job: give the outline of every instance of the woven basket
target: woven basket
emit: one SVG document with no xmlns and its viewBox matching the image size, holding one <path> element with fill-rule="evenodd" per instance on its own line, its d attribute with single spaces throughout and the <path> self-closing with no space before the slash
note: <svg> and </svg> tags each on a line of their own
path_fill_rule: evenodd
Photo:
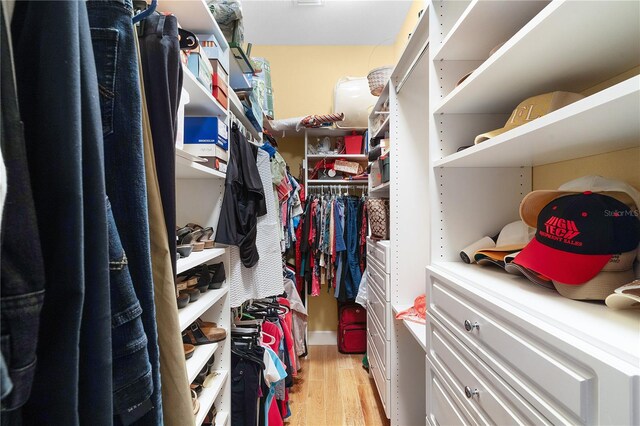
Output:
<svg viewBox="0 0 640 426">
<path fill-rule="evenodd" d="M 392 66 L 383 66 L 371 70 L 367 76 L 370 91 L 373 96 L 379 96 L 384 88 L 391 75 L 393 68 Z"/>
</svg>

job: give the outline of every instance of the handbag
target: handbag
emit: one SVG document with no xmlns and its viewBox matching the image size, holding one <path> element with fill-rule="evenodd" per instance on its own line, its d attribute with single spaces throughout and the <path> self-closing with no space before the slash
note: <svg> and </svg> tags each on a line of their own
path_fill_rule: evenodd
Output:
<svg viewBox="0 0 640 426">
<path fill-rule="evenodd" d="M 389 239 L 389 202 L 385 199 L 379 199 L 371 198 L 367 200 L 367 209 L 370 229 L 371 231 L 371 238 L 375 240 L 382 240 Z"/>
</svg>

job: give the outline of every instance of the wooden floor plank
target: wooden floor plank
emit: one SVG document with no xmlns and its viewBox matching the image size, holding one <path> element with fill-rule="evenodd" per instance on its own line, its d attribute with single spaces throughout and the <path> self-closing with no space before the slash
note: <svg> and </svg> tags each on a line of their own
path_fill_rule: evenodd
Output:
<svg viewBox="0 0 640 426">
<path fill-rule="evenodd" d="M 339 377 L 340 371 L 338 368 L 338 362 L 339 354 L 336 348 L 326 347 L 327 353 L 326 352 L 325 371 L 326 373 L 324 391 L 325 401 L 328 401 L 328 408 L 325 419 L 327 425 L 344 425 L 344 419 L 343 398 L 339 384 Z"/>
</svg>

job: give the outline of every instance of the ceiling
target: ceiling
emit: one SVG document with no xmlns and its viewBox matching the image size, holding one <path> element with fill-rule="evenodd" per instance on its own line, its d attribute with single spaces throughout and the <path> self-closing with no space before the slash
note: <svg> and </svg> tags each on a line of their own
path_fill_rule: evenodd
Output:
<svg viewBox="0 0 640 426">
<path fill-rule="evenodd" d="M 322 0 L 323 5 L 297 5 L 295 0 L 242 0 L 245 41 L 258 45 L 388 45 L 393 44 L 411 5 L 411 0 Z"/>
</svg>

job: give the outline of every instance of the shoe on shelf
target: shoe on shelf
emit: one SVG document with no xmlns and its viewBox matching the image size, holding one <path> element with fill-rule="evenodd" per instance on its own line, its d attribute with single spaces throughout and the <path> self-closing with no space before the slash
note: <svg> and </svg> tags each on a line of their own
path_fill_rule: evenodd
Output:
<svg viewBox="0 0 640 426">
<path fill-rule="evenodd" d="M 223 329 L 215 327 L 207 327 L 205 326 L 201 327 L 198 323 L 194 322 L 183 333 L 183 343 L 186 343 L 196 345 L 200 345 L 209 344 L 224 340 L 226 337 L 226 331 Z"/>
<path fill-rule="evenodd" d="M 211 237 L 214 232 L 212 227 L 202 227 L 200 224 L 190 223 L 186 225 L 194 230 L 202 230 L 203 232 L 202 236 L 197 240 L 200 242 L 204 242 L 204 249 L 210 249 L 214 248 L 215 244 L 214 240 Z"/>
<path fill-rule="evenodd" d="M 205 233 L 201 230 L 194 230 L 187 226 L 179 229 L 176 231 L 178 244 L 178 248 L 182 248 L 188 246 L 192 246 L 193 252 L 199 252 L 204 250 L 205 243 L 198 241 L 203 235 Z"/>
<path fill-rule="evenodd" d="M 193 382 L 195 383 L 191 383 L 190 386 L 191 391 L 195 391 L 197 396 L 199 397 L 203 389 L 203 387 L 201 383 L 197 383 Z"/>
<path fill-rule="evenodd" d="M 178 245 L 177 248 L 177 252 L 178 258 L 185 258 L 189 256 L 192 252 L 193 250 L 193 246 L 189 244 L 187 245 Z"/>
<path fill-rule="evenodd" d="M 200 407 L 200 403 L 198 399 L 198 396 L 195 390 L 191 390 L 192 400 L 193 408 L 193 412 L 196 416 L 199 411 Z"/>
<path fill-rule="evenodd" d="M 209 289 L 219 289 L 222 285 L 226 279 L 224 264 L 223 262 L 221 262 L 211 265 L 207 265 L 209 271 L 211 275 L 210 286 L 209 284 Z"/>
<path fill-rule="evenodd" d="M 181 309 L 187 306 L 190 302 L 191 296 L 187 293 L 179 293 L 177 297 L 177 301 L 178 309 Z"/>
<path fill-rule="evenodd" d="M 195 346 L 190 344 L 183 344 L 183 346 L 185 357 L 186 360 L 190 359 L 193 355 L 195 351 Z"/>
<path fill-rule="evenodd" d="M 190 298 L 189 303 L 196 302 L 199 298 L 201 293 L 200 292 L 197 288 L 188 288 L 180 291 L 180 294 L 188 294 Z"/>
</svg>

